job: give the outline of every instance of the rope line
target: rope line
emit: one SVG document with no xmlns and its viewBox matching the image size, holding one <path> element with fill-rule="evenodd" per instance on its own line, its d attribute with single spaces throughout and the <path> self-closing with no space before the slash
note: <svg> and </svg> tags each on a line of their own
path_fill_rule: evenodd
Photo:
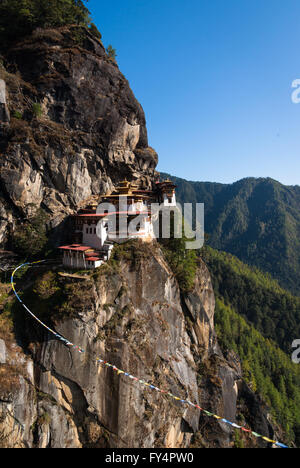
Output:
<svg viewBox="0 0 300 468">
<path fill-rule="evenodd" d="M 12 274 L 11 279 L 11 285 L 12 289 L 18 300 L 29 314 L 41 325 L 45 328 L 51 333 L 58 339 L 64 343 L 65 345 L 77 350 L 81 353 L 84 353 L 84 350 L 78 346 L 74 344 L 56 332 L 50 328 L 31 312 L 23 302 L 19 296 L 15 289 L 14 276 L 17 271 L 23 267 L 30 265 L 33 265 L 38 263 L 42 263 L 46 262 L 44 259 L 43 261 L 39 261 L 30 263 L 27 263 L 23 264 L 15 269 Z"/>
<path fill-rule="evenodd" d="M 254 436 L 254 437 L 259 438 L 278 447 L 288 449 L 288 446 L 277 441 L 268 438 L 251 430 L 230 421 L 206 410 L 202 408 L 198 405 L 186 399 L 183 399 L 167 391 L 161 389 L 118 368 L 114 365 L 100 358 L 96 358 L 96 362 L 108 368 L 111 368 L 119 376 L 123 375 L 132 380 L 147 388 L 170 397 L 179 402 L 197 409 L 208 417 L 211 417 L 232 427 Z M 46 260 L 22 264 L 13 271 L 11 278 L 11 286 L 14 293 L 18 300 L 28 313 L 44 328 L 67 346 L 80 352 L 81 354 L 86 352 L 80 347 L 74 344 L 50 328 L 39 319 L 36 315 L 32 313 L 19 296 L 15 289 L 14 276 L 17 271 L 23 267 L 40 263 L 46 262 Z"/>
</svg>

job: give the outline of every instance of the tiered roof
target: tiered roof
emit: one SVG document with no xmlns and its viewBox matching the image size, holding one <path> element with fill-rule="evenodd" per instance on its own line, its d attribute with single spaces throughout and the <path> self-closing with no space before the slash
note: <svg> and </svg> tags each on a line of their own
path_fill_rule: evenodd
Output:
<svg viewBox="0 0 300 468">
<path fill-rule="evenodd" d="M 83 246 L 79 244 L 71 244 L 73 245 L 59 247 L 59 249 L 67 251 L 82 252 L 84 253 L 87 260 L 94 262 L 99 261 L 102 259 L 99 257 L 99 253 L 89 246 Z"/>
</svg>

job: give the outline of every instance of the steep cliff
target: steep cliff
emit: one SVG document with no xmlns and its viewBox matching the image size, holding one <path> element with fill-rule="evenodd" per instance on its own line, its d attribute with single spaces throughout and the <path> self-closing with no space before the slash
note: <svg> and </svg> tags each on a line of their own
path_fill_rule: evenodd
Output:
<svg viewBox="0 0 300 468">
<path fill-rule="evenodd" d="M 214 330 L 214 295 L 209 272 L 200 260 L 193 292 L 183 294 L 159 247 L 135 243 L 118 249 L 118 256 L 94 273 L 71 275 L 54 266 L 28 270 L 17 282 L 25 301 L 43 320 L 69 339 L 85 349 L 84 355 L 69 349 L 49 335 L 27 315 L 18 303 L 11 301 L 8 284 L 0 284 L 0 445 L 6 447 L 229 447 L 236 445 L 235 435 L 228 427 L 163 395 L 151 391 L 97 363 L 95 358 L 100 357 L 144 380 L 234 421 L 238 411 L 243 423 L 266 435 L 273 431 L 259 400 L 243 382 L 238 358 L 233 354 L 224 357 L 218 345 Z M 67 233 L 65 219 L 91 197 L 105 194 L 124 177 L 150 189 L 156 179 L 157 154 L 148 145 L 144 113 L 114 61 L 108 57 L 101 42 L 83 27 L 70 26 L 57 29 L 39 30 L 5 52 L 0 68 L 0 247 L 7 246 L 15 227 L 42 209 L 46 214 L 54 245 L 64 240 Z M 13 255 L 1 250 L 1 266 L 8 268 L 17 261 Z M 258 442 L 247 438 L 246 446 L 257 446 Z"/>
<path fill-rule="evenodd" d="M 127 82 L 114 61 L 108 57 L 100 40 L 96 39 L 85 27 L 70 26 L 50 30 L 40 29 L 7 51 L 0 64 L 0 245 L 6 242 L 17 221 L 32 216 L 40 207 L 48 214 L 50 230 L 56 228 L 55 240 L 59 243 L 59 226 L 68 214 L 74 212 L 82 202 L 92 196 L 106 193 L 121 179 L 135 180 L 146 188 L 151 186 L 156 176 L 157 154 L 148 144 L 145 116 L 142 108 L 135 98 Z"/>
<path fill-rule="evenodd" d="M 243 383 L 237 358 L 231 355 L 226 361 L 218 347 L 213 326 L 214 308 L 214 295 L 209 273 L 204 263 L 200 262 L 194 291 L 182 298 L 178 285 L 157 246 L 135 244 L 127 249 L 122 248 L 118 260 L 102 267 L 97 272 L 86 277 L 61 276 L 58 272 L 26 272 L 29 288 L 23 299 L 42 317 L 55 323 L 56 330 L 85 349 L 84 355 L 69 349 L 51 336 L 45 336 L 42 329 L 24 314 L 24 309 L 17 305 L 12 311 L 16 341 L 22 344 L 25 355 L 1 333 L 3 350 L 0 354 L 13 383 L 7 390 L 1 380 L 0 406 L 2 417 L 0 432 L 4 446 L 53 447 L 190 447 L 234 447 L 234 433 L 225 425 L 199 414 L 198 410 L 184 406 L 168 397 L 152 391 L 96 363 L 96 358 L 100 357 L 128 372 L 169 392 L 199 404 L 232 420 L 236 419 L 239 394 L 247 402 L 250 394 L 257 412 L 255 418 L 250 408 L 244 402 L 244 422 L 253 422 L 254 428 L 268 435 L 272 429 L 256 398 Z M 0 330 L 8 318 L 4 313 Z M 247 445 L 257 443 L 247 439 Z"/>
</svg>

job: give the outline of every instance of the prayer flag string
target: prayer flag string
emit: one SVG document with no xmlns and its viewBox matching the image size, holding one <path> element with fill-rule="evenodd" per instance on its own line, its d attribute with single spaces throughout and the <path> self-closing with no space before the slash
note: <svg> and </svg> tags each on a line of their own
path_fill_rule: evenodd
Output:
<svg viewBox="0 0 300 468">
<path fill-rule="evenodd" d="M 222 417 L 208 411 L 202 408 L 198 405 L 186 399 L 183 399 L 167 391 L 161 389 L 118 368 L 114 365 L 98 357 L 95 361 L 107 368 L 111 368 L 119 376 L 123 375 L 133 381 L 149 389 L 168 396 L 174 400 L 197 409 L 205 415 L 211 417 L 232 427 L 254 436 L 254 437 L 259 438 L 269 443 L 281 448 L 289 448 L 289 447 L 275 440 L 270 439 L 251 430 L 230 421 Z M 19 296 L 15 289 L 14 276 L 17 271 L 23 267 L 40 263 L 47 262 L 43 259 L 42 261 L 27 263 L 21 265 L 14 270 L 11 277 L 11 286 L 14 293 L 18 300 L 28 313 L 44 328 L 67 346 L 80 352 L 81 354 L 86 352 L 80 347 L 74 344 L 50 328 L 31 312 Z"/>
</svg>

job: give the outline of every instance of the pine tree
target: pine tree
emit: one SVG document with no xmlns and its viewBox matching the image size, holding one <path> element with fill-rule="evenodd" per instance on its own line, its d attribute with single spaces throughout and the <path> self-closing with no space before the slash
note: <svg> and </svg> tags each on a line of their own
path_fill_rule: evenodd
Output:
<svg viewBox="0 0 300 468">
<path fill-rule="evenodd" d="M 2 0 L 0 3 L 0 45 L 3 47 L 11 42 L 31 33 L 35 29 L 39 27 L 43 28 L 63 26 L 69 24 L 75 24 L 88 26 L 90 22 L 89 12 L 83 1 L 79 0 Z"/>
<path fill-rule="evenodd" d="M 117 50 L 113 48 L 112 45 L 109 45 L 106 49 L 106 51 L 108 55 L 111 60 L 115 61 L 117 56 L 116 51 Z"/>
</svg>

